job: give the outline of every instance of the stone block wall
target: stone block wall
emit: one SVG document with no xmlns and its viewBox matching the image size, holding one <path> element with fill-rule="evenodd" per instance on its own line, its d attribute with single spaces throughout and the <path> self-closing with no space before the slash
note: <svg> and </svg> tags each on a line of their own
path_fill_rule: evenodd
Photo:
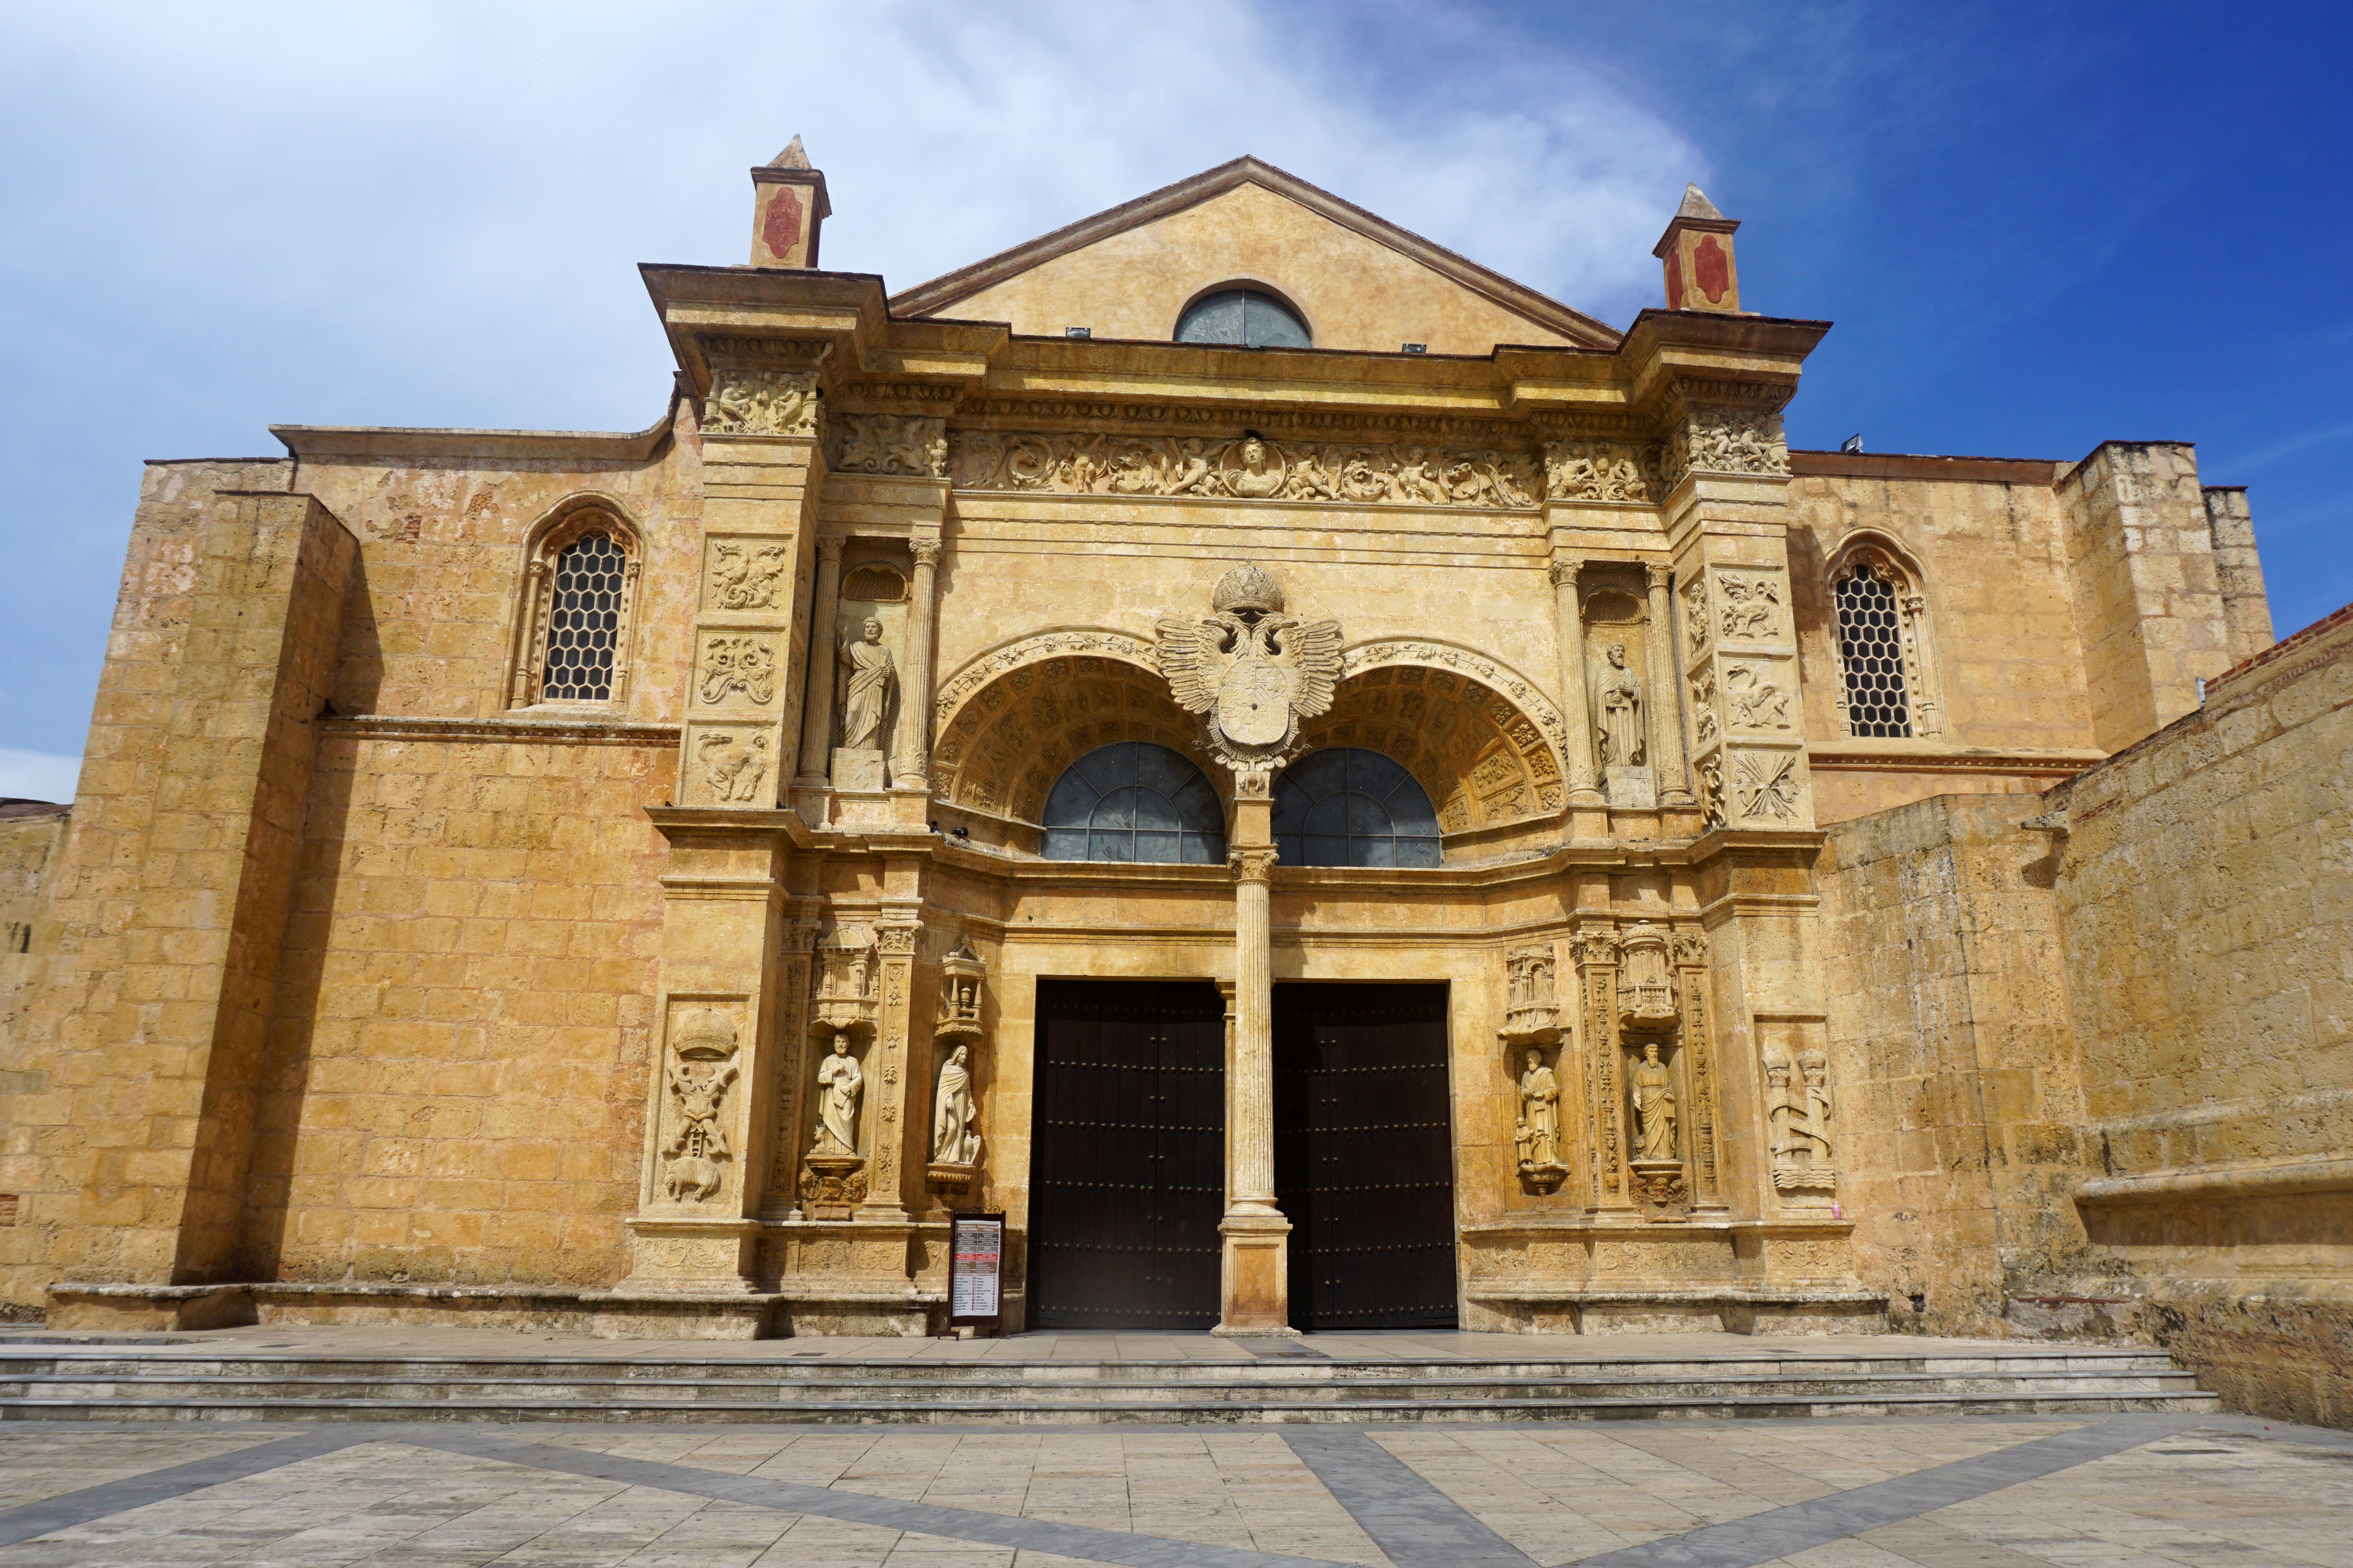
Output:
<svg viewBox="0 0 2353 1568">
<path fill-rule="evenodd" d="M 2078 1129 L 2084 1112 L 2060 954 L 2051 837 L 2021 826 L 2041 805 L 2033 796 L 1938 796 L 1831 827 L 1819 866 L 1829 1026 L 1841 1139 L 1841 1205 L 1855 1218 L 1858 1274 L 1897 1302 L 1896 1327 L 1947 1333 L 2014 1332 L 2013 1298 L 2081 1295 L 2063 1280 L 2083 1268 L 2084 1237 L 2066 1198 L 2086 1171 Z M 1926 1310 L 1901 1310 L 1916 1294 Z"/>
<path fill-rule="evenodd" d="M 2204 706 L 2053 794 L 2069 829 L 2055 880 L 2084 1073 L 2092 1180 L 2076 1194 L 2093 1247 L 2148 1301 L 2147 1322 L 2238 1407 L 2305 1421 L 2353 1424 L 2353 610 L 2343 611 L 2209 683 Z"/>
</svg>

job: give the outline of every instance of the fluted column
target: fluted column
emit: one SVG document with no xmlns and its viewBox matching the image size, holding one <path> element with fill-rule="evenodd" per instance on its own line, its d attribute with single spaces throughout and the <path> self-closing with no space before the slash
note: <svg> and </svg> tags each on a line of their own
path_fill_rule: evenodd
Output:
<svg viewBox="0 0 2353 1568">
<path fill-rule="evenodd" d="M 1572 814 L 1605 811 L 1607 800 L 1599 787 L 1587 680 L 1578 587 L 1581 559 L 1562 556 L 1551 564 L 1550 575 L 1556 596 L 1556 619 L 1563 720 L 1567 734 L 1567 804 Z M 1606 816 L 1599 826 L 1606 833 Z"/>
<path fill-rule="evenodd" d="M 1649 745 L 1661 806 L 1687 809 L 1693 805 L 1672 646 L 1669 588 L 1670 568 L 1662 563 L 1646 564 L 1649 614 L 1648 668 L 1650 725 Z"/>
<path fill-rule="evenodd" d="M 1229 1205 L 1223 1220 L 1222 1311 L 1218 1331 L 1231 1334 L 1287 1333 L 1287 1235 L 1291 1227 L 1274 1203 L 1271 932 L 1271 875 L 1277 855 L 1271 847 L 1236 848 L 1230 858 L 1237 879 L 1233 1045 L 1227 1081 Z"/>
<path fill-rule="evenodd" d="M 836 536 L 822 536 L 817 541 L 818 554 L 808 652 L 807 685 L 797 784 L 810 787 L 823 786 L 830 756 L 835 681 L 839 655 L 837 647 L 839 574 L 844 540 Z"/>
<path fill-rule="evenodd" d="M 927 758 L 932 701 L 932 650 L 934 642 L 935 575 L 941 547 L 937 540 L 913 541 L 913 572 L 908 605 L 905 658 L 900 673 L 902 689 L 900 716 L 892 758 L 894 786 L 904 789 L 928 789 Z"/>
</svg>

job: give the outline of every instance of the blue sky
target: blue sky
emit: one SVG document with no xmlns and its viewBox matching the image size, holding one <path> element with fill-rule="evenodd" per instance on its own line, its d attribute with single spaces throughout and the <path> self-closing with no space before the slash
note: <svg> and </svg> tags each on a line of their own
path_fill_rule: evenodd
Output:
<svg viewBox="0 0 2353 1568">
<path fill-rule="evenodd" d="M 0 794 L 60 795 L 85 731 L 142 458 L 272 454 L 269 422 L 642 428 L 662 410 L 670 362 L 634 264 L 739 261 L 749 203 L 745 169 L 801 132 L 834 193 L 825 261 L 906 285 L 1248 151 L 1615 323 L 1658 300 L 1651 246 L 1689 178 L 1739 219 L 1744 304 L 1769 313 L 1835 321 L 1788 418 L 1795 445 L 2076 458 L 2104 438 L 2195 440 L 2208 483 L 2247 483 L 2281 634 L 2353 600 L 2353 490 L 2337 477 L 2353 458 L 2353 209 L 2345 166 L 2353 141 L 2353 6 L 2312 5 L 1248 4 L 818 5 L 412 4 L 10 6 L 0 12 L 0 457 L 12 481 L 0 520 L 14 569 L 0 574 Z"/>
</svg>

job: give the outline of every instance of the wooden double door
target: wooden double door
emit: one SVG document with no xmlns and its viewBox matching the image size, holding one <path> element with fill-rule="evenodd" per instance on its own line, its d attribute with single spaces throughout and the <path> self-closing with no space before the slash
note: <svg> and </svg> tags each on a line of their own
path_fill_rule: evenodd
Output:
<svg viewBox="0 0 2353 1568">
<path fill-rule="evenodd" d="M 1210 983 L 1063 981 L 1039 983 L 1029 1258 L 1032 1326 L 1070 1330 L 1208 1329 L 1219 1320 L 1219 1218 L 1225 1208 L 1224 1027 L 1221 997 Z M 1274 988 L 1276 1196 L 1293 1226 L 1290 1240 L 1292 1323 L 1302 1330 L 1437 1327 L 1455 1322 L 1456 1292 L 1444 984 L 1295 984 Z"/>
</svg>

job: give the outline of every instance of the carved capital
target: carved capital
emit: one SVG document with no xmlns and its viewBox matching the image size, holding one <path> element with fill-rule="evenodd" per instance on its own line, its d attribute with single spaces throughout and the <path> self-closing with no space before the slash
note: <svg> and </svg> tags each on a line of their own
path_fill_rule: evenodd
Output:
<svg viewBox="0 0 2353 1568">
<path fill-rule="evenodd" d="M 1574 587 L 1584 563 L 1580 558 L 1567 557 L 1553 562 L 1548 570 L 1548 575 L 1551 585 L 1557 589 L 1564 586 Z"/>
<path fill-rule="evenodd" d="M 817 547 L 821 560 L 838 563 L 842 555 L 846 541 L 844 537 L 837 535 L 820 535 L 817 541 Z"/>
<path fill-rule="evenodd" d="M 1277 852 L 1270 847 L 1232 850 L 1229 854 L 1229 865 L 1236 874 L 1238 880 L 1243 882 L 1265 884 L 1271 881 L 1271 873 L 1278 859 Z"/>
<path fill-rule="evenodd" d="M 914 951 L 917 938 L 922 928 L 919 922 L 877 925 L 875 931 L 879 951 L 885 954 L 912 954 Z"/>
<path fill-rule="evenodd" d="M 935 567 L 941 556 L 942 543 L 934 540 L 917 540 L 911 542 L 911 549 L 915 565 L 925 567 Z"/>
<path fill-rule="evenodd" d="M 1671 565 L 1660 563 L 1645 563 L 1644 567 L 1647 588 L 1653 592 L 1663 592 L 1668 585 L 1672 574 Z"/>
</svg>

